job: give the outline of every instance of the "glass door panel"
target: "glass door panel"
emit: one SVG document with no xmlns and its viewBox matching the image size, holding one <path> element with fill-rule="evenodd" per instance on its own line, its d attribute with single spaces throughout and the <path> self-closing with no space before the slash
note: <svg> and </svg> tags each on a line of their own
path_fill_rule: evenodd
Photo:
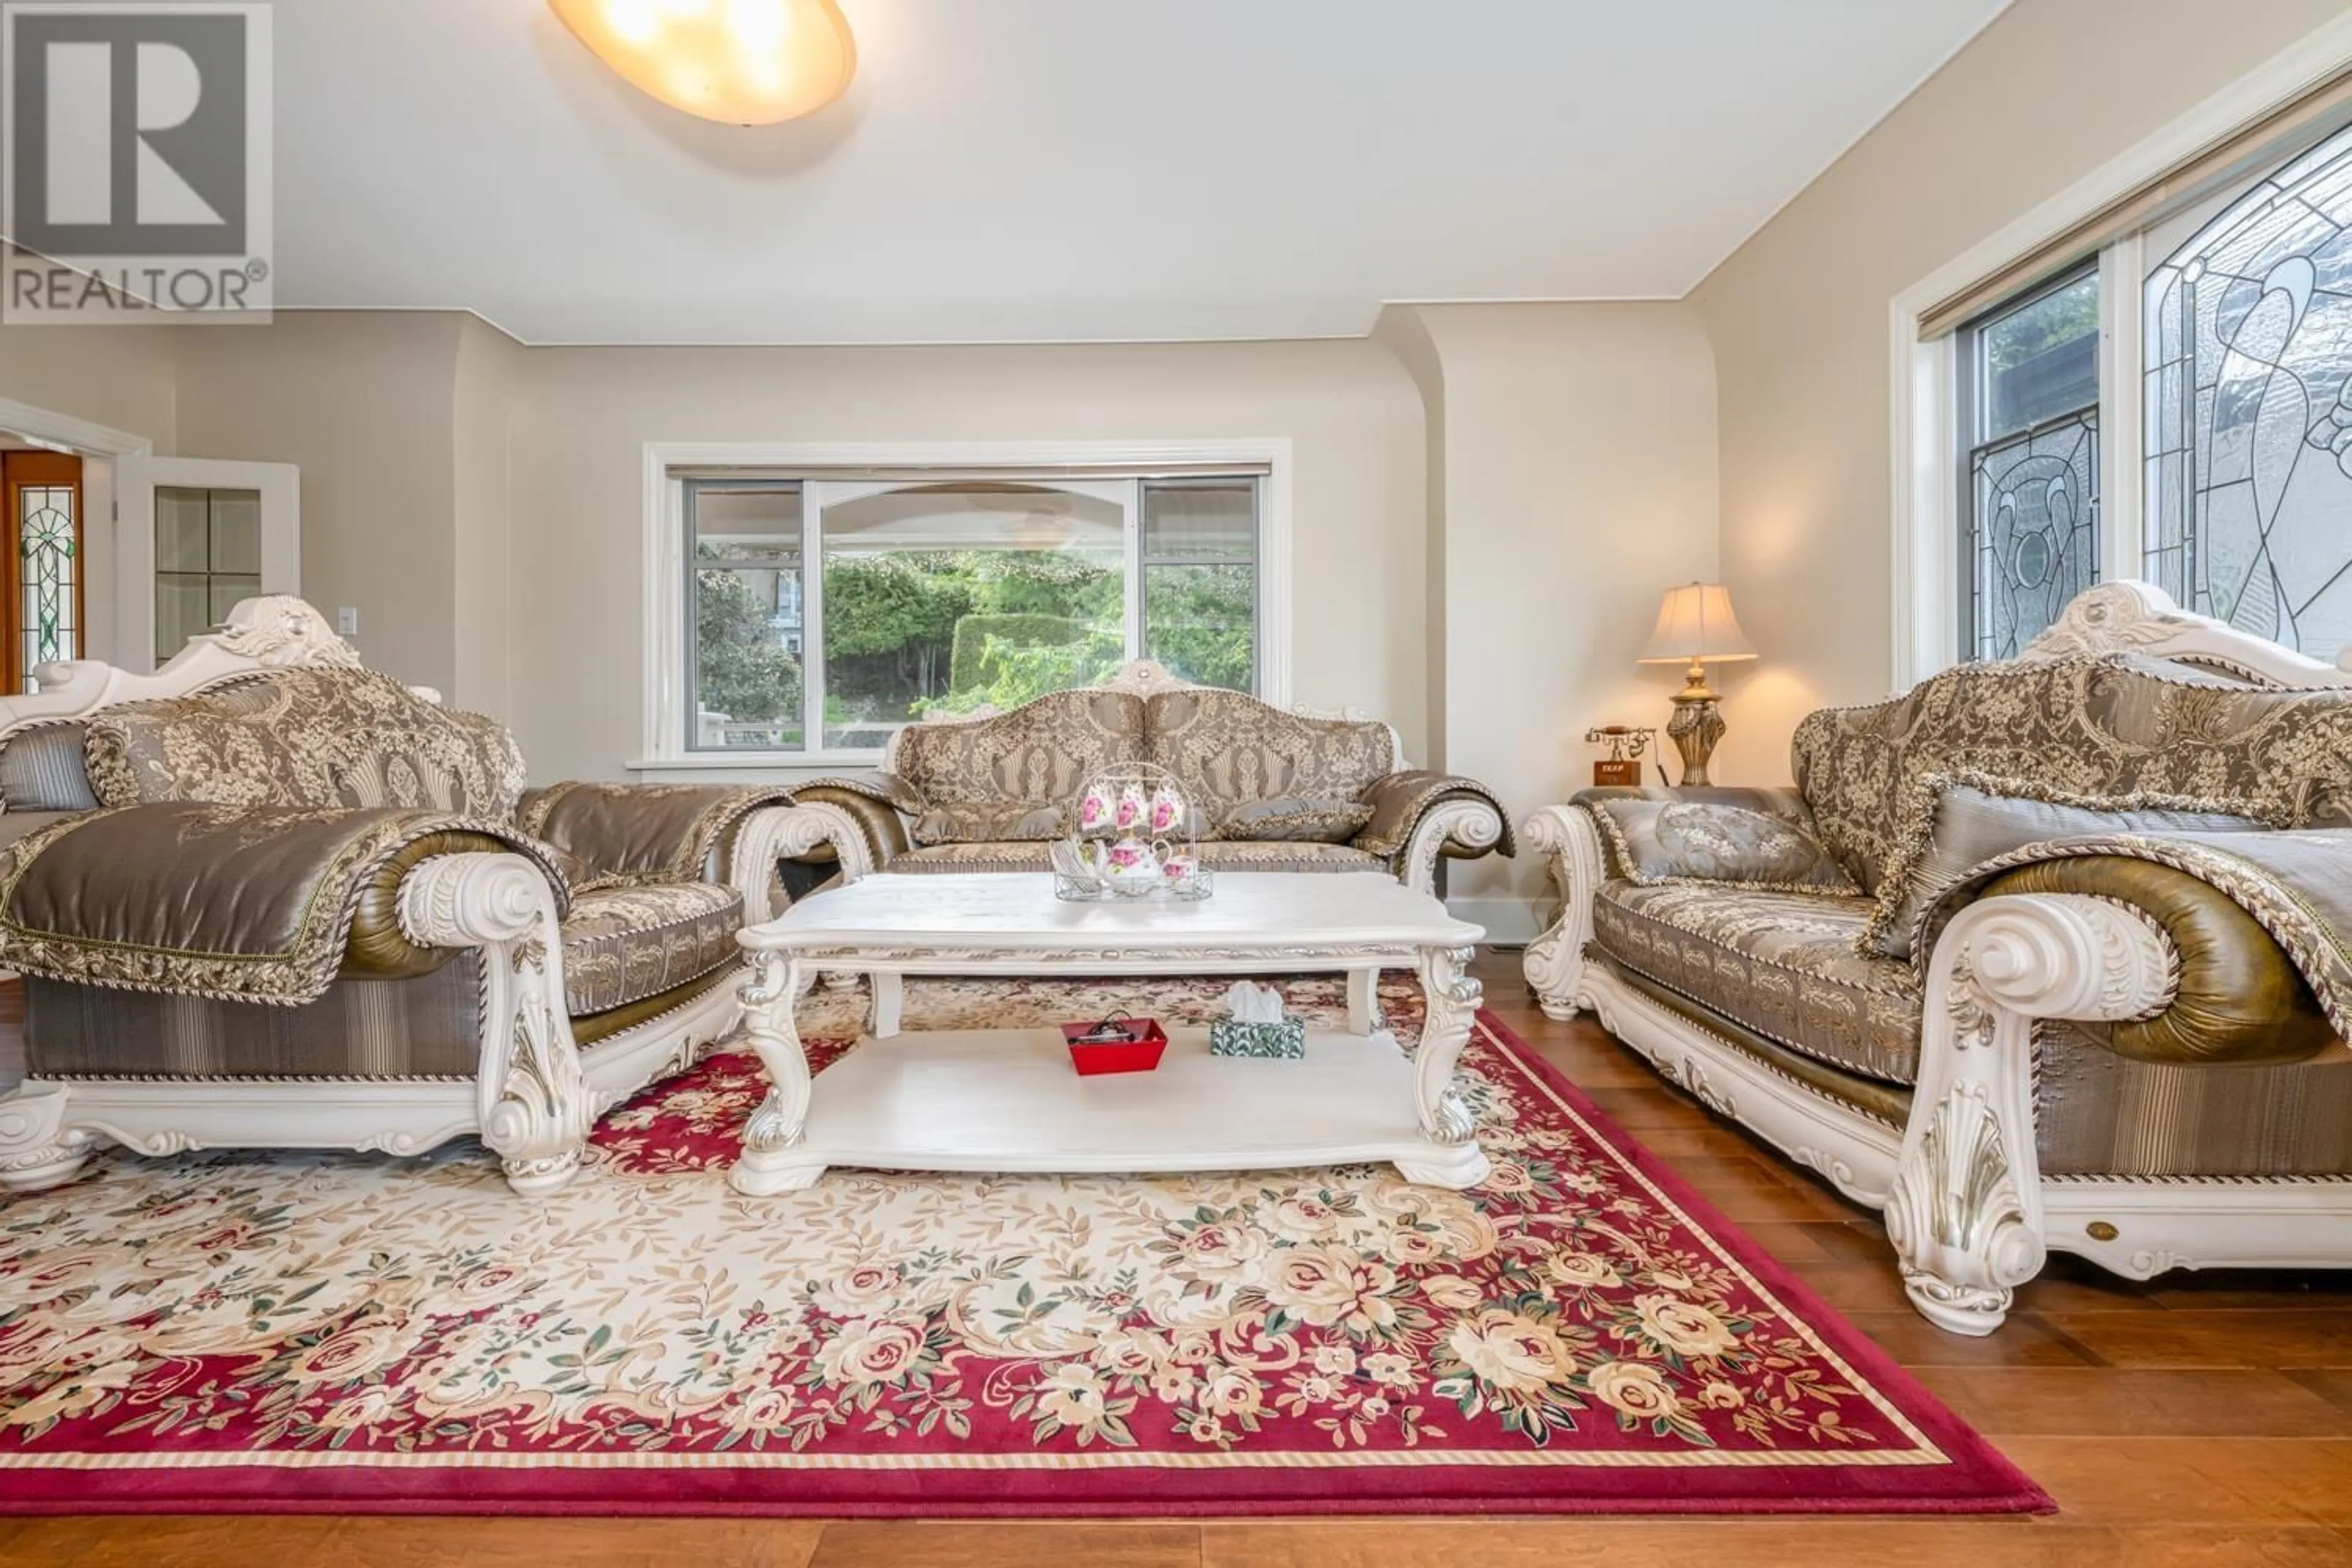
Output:
<svg viewBox="0 0 2352 1568">
<path fill-rule="evenodd" d="M 155 661 L 159 666 L 179 652 L 190 639 L 224 621 L 238 601 L 261 594 L 261 494 L 256 490 L 158 485 L 154 492 Z"/>
</svg>

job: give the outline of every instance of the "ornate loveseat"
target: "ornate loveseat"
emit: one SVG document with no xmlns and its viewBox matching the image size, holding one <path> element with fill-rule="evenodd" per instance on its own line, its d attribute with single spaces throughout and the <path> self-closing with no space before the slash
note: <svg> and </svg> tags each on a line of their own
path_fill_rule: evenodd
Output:
<svg viewBox="0 0 2352 1568">
<path fill-rule="evenodd" d="M 152 676 L 89 662 L 43 667 L 38 696 L 0 699 L 0 964 L 26 977 L 26 1079 L 0 1100 L 0 1188 L 34 1189 L 68 1180 L 101 1141 L 154 1154 L 214 1146 L 359 1148 L 409 1154 L 472 1132 L 497 1152 L 518 1192 L 551 1191 L 572 1177 L 596 1115 L 734 1026 L 745 904 L 768 908 L 776 862 L 762 858 L 780 790 L 565 784 L 526 794 L 522 760 L 504 729 L 370 671 L 301 600 L 253 598 Z"/>
<path fill-rule="evenodd" d="M 2177 608 L 2153 587 L 2124 582 L 2091 590 L 2017 663 L 1956 668 L 1885 703 L 1811 714 L 1795 734 L 1793 789 L 1591 790 L 1529 823 L 1564 896 L 1559 921 L 1528 950 L 1525 973 L 1549 1015 L 1587 1010 L 1717 1113 L 1742 1122 L 1853 1199 L 1883 1210 L 1912 1301 L 1936 1323 L 1964 1333 L 1990 1333 L 2053 1248 L 2138 1279 L 2178 1267 L 2352 1265 L 2352 676 Z"/>
<path fill-rule="evenodd" d="M 1423 890 L 1433 889 L 1439 858 L 1514 853 L 1506 816 L 1496 795 L 1474 780 L 1408 767 L 1396 731 L 1381 722 L 1286 710 L 1241 693 L 1181 682 L 1154 662 L 1136 661 L 1101 686 L 1046 695 L 1004 713 L 914 724 L 893 737 L 881 772 L 797 786 L 793 809 L 779 817 L 785 852 L 849 880 L 880 868 L 895 872 L 1043 871 L 1085 783 L 1108 767 L 1148 762 L 1169 770 L 1199 814 L 1203 863 L 1225 870 L 1386 871 Z"/>
</svg>

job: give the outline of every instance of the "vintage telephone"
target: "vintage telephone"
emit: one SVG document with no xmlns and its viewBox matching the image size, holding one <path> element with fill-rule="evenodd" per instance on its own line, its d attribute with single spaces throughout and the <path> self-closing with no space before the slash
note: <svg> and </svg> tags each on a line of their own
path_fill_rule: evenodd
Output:
<svg viewBox="0 0 2352 1568">
<path fill-rule="evenodd" d="M 1590 729 L 1585 737 L 1588 743 L 1608 745 L 1609 755 L 1593 763 L 1593 782 L 1596 786 L 1638 786 L 1642 784 L 1643 756 L 1655 748 L 1656 731 L 1653 728 L 1611 725 Z"/>
</svg>

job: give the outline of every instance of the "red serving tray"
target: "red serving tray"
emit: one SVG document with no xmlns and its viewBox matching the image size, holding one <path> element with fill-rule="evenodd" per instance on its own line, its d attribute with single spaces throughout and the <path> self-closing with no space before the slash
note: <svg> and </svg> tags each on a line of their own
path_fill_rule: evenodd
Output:
<svg viewBox="0 0 2352 1568">
<path fill-rule="evenodd" d="M 1060 1026 L 1069 1048 L 1075 1069 L 1082 1076 L 1155 1070 L 1170 1040 L 1157 1019 L 1140 1018 L 1120 1020 L 1129 1033 L 1129 1040 L 1081 1043 L 1079 1037 L 1097 1027 L 1096 1023 L 1070 1023 Z"/>
</svg>

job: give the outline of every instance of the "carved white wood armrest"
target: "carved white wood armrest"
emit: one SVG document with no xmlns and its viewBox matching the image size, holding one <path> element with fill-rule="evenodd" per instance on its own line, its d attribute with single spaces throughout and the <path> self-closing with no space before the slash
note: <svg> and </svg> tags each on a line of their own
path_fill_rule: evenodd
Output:
<svg viewBox="0 0 2352 1568">
<path fill-rule="evenodd" d="M 1585 950 L 1593 934 L 1593 900 L 1606 869 L 1601 842 L 1589 815 L 1578 807 L 1553 805 L 1538 812 L 1523 827 L 1527 842 L 1544 858 L 1562 900 L 1557 919 L 1527 948 L 1522 968 L 1546 1015 L 1561 1021 L 1574 1018 L 1585 1004 L 1579 993 L 1586 964 Z"/>
<path fill-rule="evenodd" d="M 730 882 L 745 893 L 745 926 L 760 924 L 782 913 L 782 901 L 776 894 L 777 866 L 783 860 L 802 858 L 829 845 L 835 850 L 843 883 L 854 881 L 877 870 L 873 853 L 861 824 L 851 811 L 833 803 L 811 802 L 761 808 L 746 818 L 737 833 Z"/>
<path fill-rule="evenodd" d="M 1429 809 L 1418 823 L 1406 848 L 1404 881 L 1419 891 L 1435 893 L 1437 865 L 1448 842 L 1478 851 L 1490 850 L 1502 841 L 1504 818 L 1491 804 L 1475 798 L 1460 798 L 1442 803 Z"/>
<path fill-rule="evenodd" d="M 559 1189 L 575 1175 L 597 1108 L 582 1069 L 565 1004 L 561 935 L 553 889 L 537 862 L 518 854 L 461 853 L 427 858 L 407 875 L 399 889 L 398 916 L 407 939 L 422 946 L 480 948 L 484 957 L 483 1034 L 477 1079 L 477 1106 L 482 1142 L 499 1155 L 510 1184 L 526 1196 Z"/>
<path fill-rule="evenodd" d="M 1999 1328 L 2020 1285 L 2039 1272 L 2047 1253 L 2032 1103 L 2032 1039 L 2036 1019 L 2115 1021 L 2151 1016 L 2170 1004 L 2178 984 L 2178 951 L 2152 918 L 2119 903 L 2081 895 L 2033 894 L 1991 897 L 1962 910 L 1937 942 L 1927 970 L 1920 1065 L 1910 1121 L 1884 1215 L 1910 1299 L 1925 1317 L 1952 1331 L 1980 1336 Z"/>
</svg>

